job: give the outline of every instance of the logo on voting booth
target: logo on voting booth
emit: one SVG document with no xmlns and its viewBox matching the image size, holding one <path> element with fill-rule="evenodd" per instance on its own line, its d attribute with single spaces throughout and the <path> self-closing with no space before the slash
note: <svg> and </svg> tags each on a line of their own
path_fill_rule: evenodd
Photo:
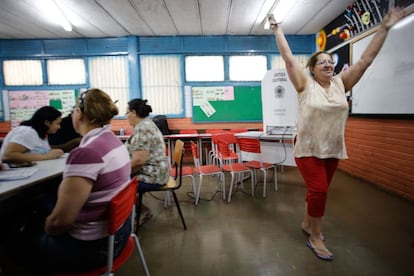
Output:
<svg viewBox="0 0 414 276">
<path fill-rule="evenodd" d="M 274 91 L 275 93 L 275 97 L 278 98 L 282 98 L 284 96 L 285 88 L 283 86 L 280 85 L 276 86 L 276 87 Z"/>
</svg>

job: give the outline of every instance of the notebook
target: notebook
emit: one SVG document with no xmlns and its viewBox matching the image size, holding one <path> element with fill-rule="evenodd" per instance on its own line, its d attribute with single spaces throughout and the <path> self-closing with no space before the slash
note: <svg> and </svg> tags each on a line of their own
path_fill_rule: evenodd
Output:
<svg viewBox="0 0 414 276">
<path fill-rule="evenodd" d="M 15 180 L 28 178 L 38 171 L 38 168 L 34 167 L 25 167 L 23 168 L 9 169 L 0 171 L 0 181 Z"/>
</svg>

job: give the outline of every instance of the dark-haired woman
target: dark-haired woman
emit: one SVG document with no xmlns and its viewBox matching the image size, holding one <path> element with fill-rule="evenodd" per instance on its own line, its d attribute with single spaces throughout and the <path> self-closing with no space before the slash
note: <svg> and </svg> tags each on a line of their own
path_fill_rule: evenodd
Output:
<svg viewBox="0 0 414 276">
<path fill-rule="evenodd" d="M 60 125 L 62 113 L 52 106 L 43 106 L 37 110 L 29 120 L 23 121 L 20 125 L 9 132 L 2 143 L 0 154 L 3 163 L 11 163 L 15 164 L 28 163 L 35 161 L 47 160 L 61 157 L 64 152 L 60 149 L 51 149 L 47 138 L 48 134 L 56 133 L 60 129 Z"/>
<path fill-rule="evenodd" d="M 127 118 L 130 125 L 133 126 L 133 133 L 126 143 L 131 159 L 131 164 L 132 174 L 137 176 L 139 181 L 138 192 L 144 192 L 148 190 L 153 190 L 166 184 L 169 177 L 169 167 L 163 135 L 155 123 L 148 117 L 152 111 L 152 107 L 147 104 L 147 100 L 138 99 L 134 99 L 128 102 Z M 146 219 L 150 218 L 151 214 L 147 206 L 142 205 L 141 216 L 142 219 L 140 223 L 144 223 Z"/>
</svg>

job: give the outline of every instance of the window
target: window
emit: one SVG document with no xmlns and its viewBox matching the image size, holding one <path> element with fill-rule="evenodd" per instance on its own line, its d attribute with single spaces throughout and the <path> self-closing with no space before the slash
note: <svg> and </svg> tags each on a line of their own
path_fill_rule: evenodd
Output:
<svg viewBox="0 0 414 276">
<path fill-rule="evenodd" d="M 142 96 L 143 99 L 147 99 L 153 110 L 153 114 L 184 114 L 183 101 L 183 97 L 181 75 L 180 56 L 176 55 L 159 55 L 155 56 L 143 55 L 140 60 L 141 70 Z"/>
<path fill-rule="evenodd" d="M 231 81 L 261 81 L 267 71 L 267 61 L 266 56 L 262 55 L 256 55 L 252 56 L 230 56 L 229 61 L 229 77 Z"/>
<path fill-rule="evenodd" d="M 271 58 L 271 68 L 274 69 L 284 69 L 286 68 L 285 63 L 281 56 L 279 55 L 272 55 Z M 294 55 L 295 58 L 305 69 L 306 65 L 306 64 L 309 58 L 307 55 Z"/>
<path fill-rule="evenodd" d="M 42 68 L 42 64 L 40 60 L 4 60 L 3 63 L 3 70 L 4 82 L 6 86 L 12 86 L 35 85 L 43 85 Z"/>
<path fill-rule="evenodd" d="M 47 64 L 48 84 L 53 85 L 83 84 L 85 84 L 86 80 L 85 68 L 84 59 L 57 59 L 55 60 L 47 60 Z"/>
<path fill-rule="evenodd" d="M 185 59 L 185 69 L 186 81 L 190 82 L 191 81 L 224 81 L 224 61 L 223 56 L 186 56 Z"/>
<path fill-rule="evenodd" d="M 89 58 L 89 72 L 90 88 L 97 88 L 102 90 L 109 94 L 113 101 L 118 101 L 117 105 L 119 110 L 119 116 L 126 112 L 129 95 L 129 85 L 128 62 L 127 56 L 109 56 L 107 57 L 93 57 Z"/>
</svg>

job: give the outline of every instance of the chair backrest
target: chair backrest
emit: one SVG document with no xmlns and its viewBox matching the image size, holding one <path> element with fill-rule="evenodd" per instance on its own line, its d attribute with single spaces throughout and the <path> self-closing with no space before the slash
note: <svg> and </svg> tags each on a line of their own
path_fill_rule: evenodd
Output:
<svg viewBox="0 0 414 276">
<path fill-rule="evenodd" d="M 235 129 L 230 129 L 230 132 L 235 133 L 249 132 L 248 131 L 248 129 L 246 128 L 239 128 Z"/>
<path fill-rule="evenodd" d="M 134 177 L 127 186 L 126 186 L 114 196 L 111 200 L 109 208 L 109 224 L 108 233 L 111 235 L 115 233 L 121 226 L 131 214 L 135 205 L 137 189 L 138 185 L 138 181 L 136 177 Z"/>
<path fill-rule="evenodd" d="M 260 142 L 258 139 L 246 138 L 238 138 L 239 148 L 241 151 L 253 153 L 261 153 Z"/>
<path fill-rule="evenodd" d="M 238 140 L 236 136 L 232 133 L 227 133 L 225 134 L 220 134 L 214 135 L 214 138 L 217 145 L 217 150 L 222 163 L 225 159 L 237 160 L 238 158 L 236 151 L 237 151 L 236 147 L 238 143 Z"/>
<path fill-rule="evenodd" d="M 213 134 L 218 133 L 224 133 L 228 132 L 227 130 L 219 129 L 207 129 L 206 128 L 205 133 Z"/>
<path fill-rule="evenodd" d="M 195 167 L 199 169 L 200 169 L 201 164 L 200 161 L 198 147 L 196 143 L 192 141 L 190 141 L 191 145 L 191 149 L 193 157 Z"/>
<path fill-rule="evenodd" d="M 138 181 L 135 176 L 129 183 L 112 198 L 109 207 L 109 216 L 108 231 L 109 235 L 108 240 L 108 248 L 107 263 L 105 275 L 109 275 L 109 273 L 113 270 L 114 260 L 114 252 L 115 234 L 118 229 L 124 224 L 127 219 L 131 216 L 131 224 L 134 219 L 135 212 L 136 194 L 137 193 Z"/>
<path fill-rule="evenodd" d="M 238 141 L 238 145 L 240 152 L 240 160 L 243 161 L 259 161 L 262 166 L 262 159 L 260 142 L 258 139 L 250 138 L 239 138 Z"/>
<path fill-rule="evenodd" d="M 173 162 L 178 165 L 183 162 L 182 161 L 184 149 L 184 143 L 182 140 L 178 139 L 177 139 L 175 143 L 173 155 Z"/>
<path fill-rule="evenodd" d="M 198 134 L 198 131 L 194 129 L 182 129 L 184 130 L 180 130 L 179 133 L 182 134 Z"/>
<path fill-rule="evenodd" d="M 182 140 L 178 139 L 177 139 L 175 143 L 173 155 L 173 166 L 175 170 L 174 180 L 175 179 L 176 181 L 179 176 L 179 184 L 177 187 L 181 186 L 182 174 L 182 167 L 184 152 L 185 152 L 184 147 L 184 143 Z"/>
</svg>

